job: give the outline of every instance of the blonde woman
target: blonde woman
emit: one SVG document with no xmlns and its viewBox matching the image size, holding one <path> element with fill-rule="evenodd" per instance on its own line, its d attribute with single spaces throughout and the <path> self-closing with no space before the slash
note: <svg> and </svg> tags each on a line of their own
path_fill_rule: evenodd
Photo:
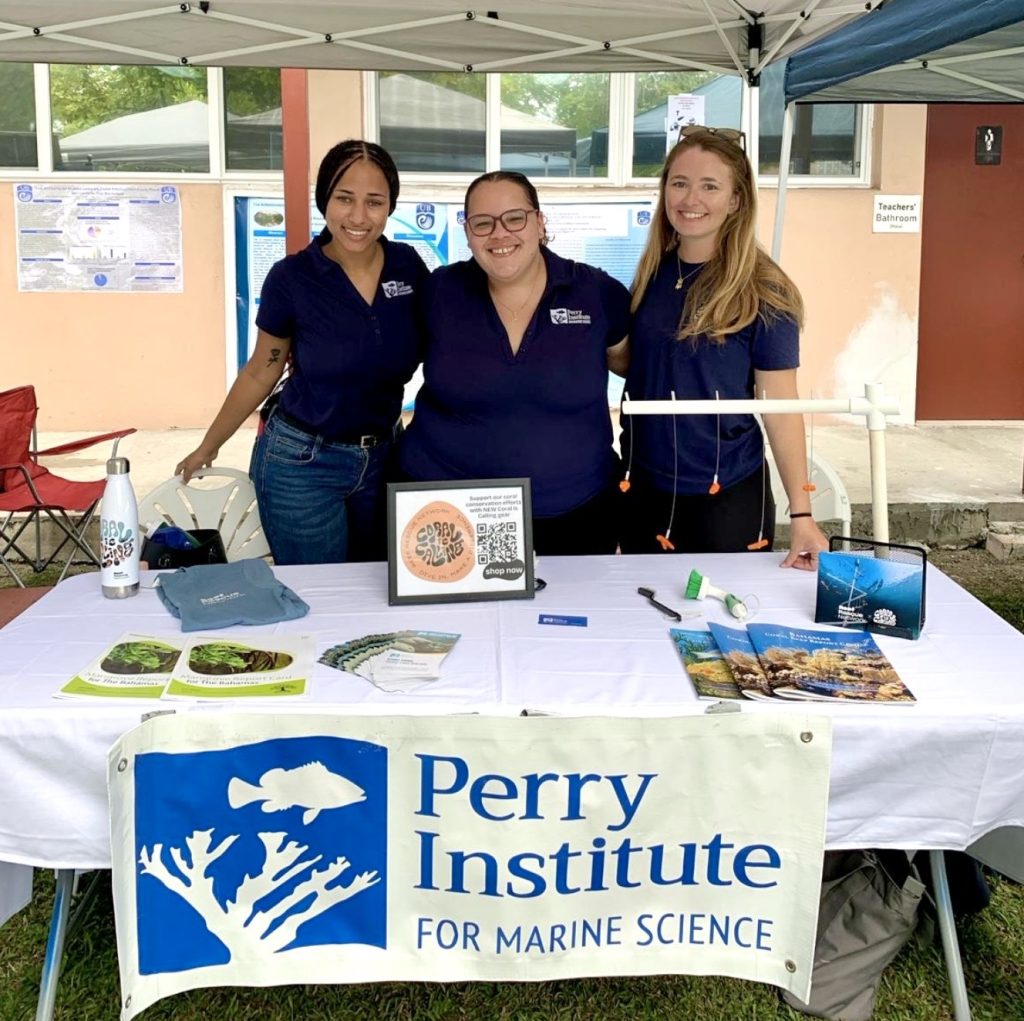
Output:
<svg viewBox="0 0 1024 1021">
<path fill-rule="evenodd" d="M 738 131 L 695 126 L 687 129 L 666 158 L 653 225 L 632 286 L 631 358 L 625 390 L 633 400 L 704 398 L 796 398 L 803 305 L 796 286 L 756 243 L 754 178 Z M 622 552 L 735 552 L 751 549 L 772 549 L 775 509 L 765 463 L 762 433 L 752 415 L 624 417 L 621 451 L 629 469 L 622 499 Z M 765 415 L 765 427 L 790 505 L 792 544 L 781 566 L 812 570 L 827 541 L 811 516 L 802 415 Z"/>
</svg>

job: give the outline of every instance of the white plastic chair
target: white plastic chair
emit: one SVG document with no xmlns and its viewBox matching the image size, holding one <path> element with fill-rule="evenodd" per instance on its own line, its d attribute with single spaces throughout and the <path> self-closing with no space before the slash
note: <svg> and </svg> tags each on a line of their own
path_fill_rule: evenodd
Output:
<svg viewBox="0 0 1024 1021">
<path fill-rule="evenodd" d="M 225 480 L 223 484 L 215 487 L 186 485 L 178 475 L 160 484 L 139 502 L 139 521 L 141 527 L 158 526 L 161 522 L 188 530 L 199 529 L 215 529 L 220 532 L 229 562 L 268 555 L 270 551 L 260 520 L 252 482 L 244 472 L 230 468 L 207 468 L 196 472 L 192 479 Z"/>
<path fill-rule="evenodd" d="M 810 494 L 811 510 L 816 521 L 841 521 L 843 536 L 851 535 L 851 506 L 845 487 L 834 469 L 815 452 L 809 460 L 809 482 L 816 487 Z M 776 523 L 789 525 L 789 502 L 774 462 L 768 457 L 771 470 L 772 490 L 776 505 Z"/>
</svg>

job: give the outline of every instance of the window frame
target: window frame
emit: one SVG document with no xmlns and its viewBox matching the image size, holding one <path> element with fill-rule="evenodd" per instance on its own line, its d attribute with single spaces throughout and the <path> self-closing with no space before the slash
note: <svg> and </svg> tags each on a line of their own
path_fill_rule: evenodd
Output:
<svg viewBox="0 0 1024 1021">
<path fill-rule="evenodd" d="M 224 67 L 206 67 L 208 136 L 210 170 L 175 173 L 164 171 L 64 171 L 55 169 L 51 144 L 53 114 L 50 87 L 50 64 L 34 63 L 33 67 L 35 110 L 37 167 L 0 167 L 0 181 L 34 180 L 65 181 L 69 183 L 80 183 L 99 180 L 116 183 L 151 182 L 158 179 L 186 183 L 210 183 L 223 181 L 234 184 L 250 181 L 264 186 L 269 182 L 283 182 L 282 169 L 227 169 L 226 164 L 225 97 L 223 75 Z"/>
<path fill-rule="evenodd" d="M 534 183 L 545 190 L 595 188 L 603 192 L 650 190 L 657 187 L 657 177 L 632 176 L 634 103 L 636 78 L 633 72 L 611 72 L 609 76 L 609 163 L 607 177 L 558 177 L 535 179 Z M 850 175 L 789 174 L 787 188 L 797 189 L 814 188 L 870 188 L 872 179 L 874 105 L 859 103 L 860 109 L 855 137 L 856 151 L 859 155 L 860 172 Z M 485 160 L 486 173 L 500 168 L 500 134 L 496 127 L 500 122 L 500 72 L 486 73 Z M 379 142 L 380 134 L 378 71 L 363 71 L 363 119 L 367 138 Z M 423 192 L 431 187 L 464 186 L 477 175 L 470 173 L 451 172 L 445 173 L 406 171 L 402 175 L 411 187 Z M 741 120 L 753 121 L 748 85 L 743 82 Z M 778 174 L 757 173 L 758 188 L 778 189 Z M 759 138 L 756 125 L 751 124 L 745 130 L 754 143 L 749 154 L 754 161 L 759 157 Z"/>
</svg>

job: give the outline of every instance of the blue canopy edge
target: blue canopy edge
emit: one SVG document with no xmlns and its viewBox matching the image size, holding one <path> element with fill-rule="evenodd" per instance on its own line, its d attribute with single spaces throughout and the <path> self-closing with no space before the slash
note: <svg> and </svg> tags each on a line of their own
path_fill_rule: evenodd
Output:
<svg viewBox="0 0 1024 1021">
<path fill-rule="evenodd" d="M 785 71 L 784 90 L 786 104 L 801 98 L 892 65 L 924 55 L 1024 20 L 1024 0 L 977 0 L 954 7 L 946 0 L 888 0 L 871 12 L 807 46 L 790 57 Z"/>
</svg>

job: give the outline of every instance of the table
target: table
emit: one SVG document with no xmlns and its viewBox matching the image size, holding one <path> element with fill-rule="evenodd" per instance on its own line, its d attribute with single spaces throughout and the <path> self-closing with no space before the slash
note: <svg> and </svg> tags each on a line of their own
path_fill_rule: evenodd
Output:
<svg viewBox="0 0 1024 1021">
<path fill-rule="evenodd" d="M 245 633 L 304 632 L 315 634 L 319 648 L 364 634 L 408 628 L 461 632 L 462 637 L 445 663 L 443 679 L 423 690 L 403 695 L 385 694 L 359 678 L 317 665 L 308 700 L 259 710 L 273 712 L 341 711 L 373 715 L 474 711 L 516 717 L 521 711 L 644 716 L 705 713 L 708 703 L 697 700 L 667 634 L 670 623 L 635 592 L 639 584 L 655 589 L 660 600 L 679 609 L 700 609 L 708 620 L 731 623 L 721 602 L 686 603 L 681 596 L 691 567 L 719 586 L 748 599 L 758 621 L 812 626 L 816 576 L 778 567 L 778 555 L 740 555 L 550 558 L 538 562 L 538 572 L 549 584 L 534 600 L 387 607 L 385 564 L 280 567 L 274 572 L 313 607 L 309 617 Z M 913 706 L 820 705 L 835 720 L 827 848 L 876 847 L 964 850 L 993 830 L 1024 840 L 1024 692 L 1016 667 L 1024 656 L 1024 636 L 936 569 L 928 570 L 927 623 L 920 641 L 879 638 L 879 643 L 919 701 Z M 0 775 L 19 779 L 0 786 L 0 860 L 64 870 L 110 867 L 105 775 L 106 751 L 115 739 L 155 708 L 202 712 L 224 712 L 222 705 L 126 705 L 55 699 L 52 694 L 124 631 L 176 635 L 178 627 L 151 590 L 123 602 L 103 599 L 96 575 L 81 575 L 64 582 L 0 632 Z M 587 616 L 587 628 L 539 624 L 540 613 Z M 743 712 L 786 712 L 788 706 L 742 703 Z M 680 625 L 702 628 L 699 618 Z"/>
</svg>

